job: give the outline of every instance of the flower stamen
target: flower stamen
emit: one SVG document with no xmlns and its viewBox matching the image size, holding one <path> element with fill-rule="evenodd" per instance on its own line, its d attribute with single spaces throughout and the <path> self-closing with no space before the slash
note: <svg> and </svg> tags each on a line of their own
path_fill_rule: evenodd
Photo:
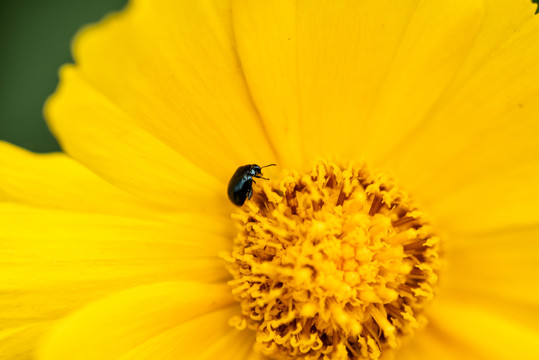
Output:
<svg viewBox="0 0 539 360">
<path fill-rule="evenodd" d="M 330 360 L 361 359 L 378 359 L 382 353 L 394 349 L 423 322 L 422 313 L 425 306 L 433 297 L 438 267 L 438 242 L 424 214 L 415 207 L 409 197 L 384 175 L 371 175 L 364 166 L 345 168 L 330 162 L 319 162 L 309 174 L 290 171 L 279 181 L 271 180 L 258 185 L 254 197 L 234 216 L 239 228 L 232 254 L 226 257 L 233 277 L 229 284 L 241 305 L 242 315 L 230 322 L 238 328 L 248 327 L 257 332 L 257 346 L 264 354 L 276 359 L 326 359 Z"/>
</svg>

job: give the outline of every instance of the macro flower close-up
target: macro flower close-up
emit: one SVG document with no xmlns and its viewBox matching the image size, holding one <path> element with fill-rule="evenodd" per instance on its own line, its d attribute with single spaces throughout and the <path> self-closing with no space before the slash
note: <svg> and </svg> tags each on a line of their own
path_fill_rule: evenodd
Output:
<svg viewBox="0 0 539 360">
<path fill-rule="evenodd" d="M 133 0 L 121 11 L 79 31 L 72 44 L 74 63 L 61 67 L 59 85 L 43 107 L 46 120 L 63 151 L 40 155 L 0 141 L 0 359 L 159 359 L 299 360 L 539 359 L 539 23 L 535 4 L 528 0 L 368 0 L 226 1 Z"/>
</svg>

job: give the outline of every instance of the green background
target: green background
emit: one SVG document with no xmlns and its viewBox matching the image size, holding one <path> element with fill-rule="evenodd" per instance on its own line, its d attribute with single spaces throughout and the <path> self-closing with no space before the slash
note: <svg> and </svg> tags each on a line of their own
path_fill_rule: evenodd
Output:
<svg viewBox="0 0 539 360">
<path fill-rule="evenodd" d="M 60 66 L 64 63 L 72 61 L 70 53 L 70 40 L 79 28 L 85 24 L 97 21 L 109 12 L 121 9 L 128 0 L 0 0 L 0 140 L 5 140 L 37 152 L 58 151 L 59 147 L 45 125 L 42 114 L 42 107 L 45 100 L 54 90 L 58 81 L 57 73 Z M 539 0 L 533 0 L 536 4 Z"/>
<path fill-rule="evenodd" d="M 5 140 L 37 152 L 59 151 L 59 146 L 48 130 L 42 115 L 42 107 L 47 97 L 52 94 L 58 82 L 58 70 L 61 65 L 72 61 L 70 50 L 70 43 L 73 36 L 82 25 L 100 20 L 108 12 L 119 10 L 126 4 L 127 0 L 0 0 L 0 140 Z"/>
</svg>

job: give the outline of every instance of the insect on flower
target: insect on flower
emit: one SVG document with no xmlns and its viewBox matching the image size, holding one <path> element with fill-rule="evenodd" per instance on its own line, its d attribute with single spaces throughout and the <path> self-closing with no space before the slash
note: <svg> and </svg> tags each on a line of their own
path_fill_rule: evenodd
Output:
<svg viewBox="0 0 539 360">
<path fill-rule="evenodd" d="M 250 164 L 248 165 L 240 166 L 231 177 L 228 186 L 228 196 L 232 203 L 238 206 L 242 206 L 246 199 L 251 199 L 253 193 L 252 186 L 253 182 L 255 182 L 253 178 L 259 178 L 269 180 L 268 178 L 264 178 L 262 175 L 261 169 L 271 166 L 276 166 L 276 164 L 271 164 L 261 167 L 256 164 Z"/>
</svg>

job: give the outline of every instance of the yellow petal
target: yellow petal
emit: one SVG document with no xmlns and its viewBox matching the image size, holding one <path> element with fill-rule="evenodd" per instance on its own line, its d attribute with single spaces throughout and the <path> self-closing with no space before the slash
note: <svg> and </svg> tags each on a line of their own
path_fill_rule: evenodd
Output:
<svg viewBox="0 0 539 360">
<path fill-rule="evenodd" d="M 269 360 L 271 359 L 267 357 L 258 352 L 254 351 L 250 351 L 245 358 L 244 358 L 240 360 Z"/>
<path fill-rule="evenodd" d="M 381 360 L 423 360 L 427 359 L 446 360 L 492 360 L 483 353 L 477 351 L 477 349 L 471 347 L 459 340 L 455 339 L 431 324 L 427 328 L 422 330 L 406 341 L 402 347 L 398 351 L 382 356 Z"/>
<path fill-rule="evenodd" d="M 470 123 L 478 123 L 486 126 L 490 119 L 484 117 L 478 118 L 468 111 L 477 105 L 469 95 L 488 100 L 490 95 L 495 92 L 502 98 L 505 94 L 499 93 L 498 89 L 491 87 L 491 81 L 495 80 L 493 84 L 503 83 L 511 79 L 516 75 L 522 76 L 522 69 L 528 68 L 535 60 L 529 58 L 535 51 L 527 51 L 526 57 L 521 58 L 522 52 L 514 48 L 506 48 L 506 45 L 514 40 L 516 34 L 522 34 L 527 27 L 535 27 L 537 22 L 534 15 L 536 5 L 526 0 L 509 1 L 487 0 L 475 5 L 484 8 L 480 21 L 474 32 L 469 34 L 473 41 L 472 46 L 461 50 L 466 50 L 465 56 L 458 65 L 456 72 L 449 82 L 436 103 L 432 104 L 425 116 L 418 113 L 411 116 L 417 127 L 409 127 L 413 131 L 397 134 L 402 138 L 391 147 L 374 152 L 375 157 L 387 161 L 398 168 L 403 159 L 401 152 L 408 147 L 421 148 L 423 156 L 416 156 L 415 161 L 422 161 L 424 157 L 429 157 L 431 144 L 435 145 L 442 141 L 443 146 L 450 148 L 449 143 L 443 142 L 446 136 L 459 135 L 461 130 L 465 132 L 471 130 L 466 126 Z M 443 127 L 438 133 L 441 137 L 434 138 L 427 144 L 417 140 L 426 130 L 437 125 Z M 475 81 L 473 90 L 468 88 L 467 80 L 484 71 L 485 68 L 490 68 L 492 80 L 479 77 L 480 81 Z M 492 59 L 508 69 L 493 71 L 490 67 Z M 408 123 L 411 117 L 397 116 L 393 121 Z M 461 92 L 463 87 L 470 91 L 464 96 L 455 100 L 456 93 Z M 532 45 L 537 41 L 528 38 L 528 43 L 521 45 L 522 49 Z M 409 84 L 415 92 L 416 80 L 410 78 Z M 383 129 L 389 132 L 396 132 L 394 127 Z M 513 59 L 500 57 L 500 53 L 507 55 Z M 460 112 L 460 117 L 455 117 L 453 111 Z M 401 167 L 407 167 L 410 163 L 403 163 Z M 438 119 L 439 113 L 443 116 L 443 120 Z M 530 89 L 527 85 L 523 90 Z M 524 32 L 530 33 L 529 29 Z M 465 110 L 461 111 L 462 106 Z"/>
<path fill-rule="evenodd" d="M 298 120 L 298 95 L 299 91 L 297 82 L 296 53 L 297 41 L 295 21 L 296 17 L 294 1 L 233 1 L 233 26 L 242 68 L 254 102 L 266 126 L 267 133 L 273 143 L 277 144 L 276 149 L 281 164 L 285 167 L 298 168 L 303 165 L 302 140 L 302 130 Z"/>
<path fill-rule="evenodd" d="M 128 190 L 162 203 L 172 204 L 184 201 L 204 200 L 204 192 L 215 193 L 216 181 L 225 184 L 237 166 L 252 162 L 263 163 L 276 162 L 263 127 L 253 106 L 234 49 L 229 10 L 226 5 L 218 1 L 179 2 L 175 1 L 135 1 L 121 14 L 109 17 L 103 23 L 84 29 L 74 42 L 73 49 L 76 65 L 63 68 L 59 90 L 49 101 L 45 112 L 50 125 L 66 151 L 72 156 L 106 178 Z M 183 198 L 194 190 L 198 193 L 191 197 Z"/>
<path fill-rule="evenodd" d="M 492 169 L 485 169 L 485 173 L 474 176 L 474 170 L 466 171 L 469 166 L 473 166 L 472 161 L 463 160 L 460 166 L 467 168 L 460 171 L 464 175 L 460 185 L 454 175 L 450 176 L 455 180 L 452 190 L 436 198 L 432 198 L 426 203 L 431 213 L 436 215 L 438 223 L 445 229 L 451 232 L 467 232 L 472 233 L 484 231 L 493 231 L 497 229 L 509 229 L 537 224 L 539 220 L 539 188 L 535 185 L 539 183 L 539 157 L 532 159 L 527 159 L 528 156 L 539 156 L 539 147 L 528 152 L 522 150 L 522 156 L 514 155 L 514 163 L 507 162 L 507 166 L 503 166 L 501 161 L 498 169 L 493 163 Z M 532 141 L 523 137 L 522 142 L 527 142 L 527 145 L 532 146 Z M 513 149 L 520 146 L 514 144 Z M 478 163 L 477 167 L 483 166 Z M 499 139 L 503 141 L 507 139 Z"/>
<path fill-rule="evenodd" d="M 496 51 L 506 43 L 515 33 L 521 25 L 534 16 L 536 5 L 528 0 L 513 0 L 509 1 L 491 0 L 484 0 L 485 10 L 483 20 L 475 38 L 473 46 L 462 64 L 457 76 L 453 80 L 450 87 L 447 91 L 456 90 L 472 75 L 476 72 L 479 67 Z"/>
<path fill-rule="evenodd" d="M 39 320 L 34 318 L 25 325 L 15 327 L 11 327 L 6 319 L 2 318 L 2 325 L 0 329 L 0 353 L 2 359 L 33 359 L 36 345 L 41 337 L 51 326 L 51 321 L 45 320 Z M 0 301 L 2 301 L 2 297 L 0 294 Z"/>
<path fill-rule="evenodd" d="M 404 137 L 415 129 L 437 103 L 457 73 L 473 45 L 484 16 L 484 3 L 480 0 L 443 2 L 432 0 L 420 2 L 414 12 L 399 44 L 380 90 L 380 95 L 365 125 L 359 130 L 366 135 L 361 146 L 354 152 L 360 155 L 365 154 L 371 161 L 376 162 Z M 378 58 L 371 61 L 377 62 Z"/>
<path fill-rule="evenodd" d="M 33 153 L 5 142 L 0 141 L 0 201 L 19 203 L 46 209 L 70 210 L 81 212 L 111 214 L 161 220 L 174 223 L 182 224 L 182 219 L 189 215 L 184 213 L 180 215 L 177 211 L 172 212 L 168 209 L 152 204 L 113 186 L 83 166 L 62 153 L 40 154 Z M 196 211 L 206 211 L 202 217 L 212 220 L 205 227 L 211 226 L 213 232 L 231 236 L 228 208 L 213 207 L 210 212 L 196 200 L 190 203 L 179 203 L 175 205 L 176 210 L 182 209 L 187 210 L 194 216 Z M 225 190 L 221 189 L 220 198 L 226 199 Z M 224 216 L 216 215 L 223 212 Z"/>
<path fill-rule="evenodd" d="M 470 303 L 501 314 L 522 324 L 533 325 L 539 324 L 539 290 L 538 286 L 539 268 L 539 225 L 531 228 L 518 229 L 495 233 L 472 235 L 449 236 L 445 246 L 446 252 L 447 268 L 439 278 L 443 286 L 441 290 L 443 295 L 449 297 L 453 300 Z"/>
<path fill-rule="evenodd" d="M 134 288 L 110 296 L 92 304 L 62 321 L 44 340 L 38 356 L 39 360 L 58 359 L 170 359 L 195 359 L 206 351 L 211 351 L 213 347 L 223 345 L 212 345 L 236 330 L 228 325 L 228 319 L 240 310 L 236 307 L 229 288 L 226 284 L 217 285 L 194 282 L 168 282 Z M 239 348 L 249 345 L 245 342 L 233 343 L 235 339 L 232 335 L 229 346 Z"/>
<path fill-rule="evenodd" d="M 5 142 L 0 142 L 0 200 L 21 203 L 38 207 L 101 213 L 110 213 L 128 215 L 150 216 L 156 209 L 124 191 L 114 187 L 62 153 L 46 154 L 35 154 Z"/>
<path fill-rule="evenodd" d="M 238 306 L 233 306 L 204 315 L 176 326 L 134 347 L 119 358 L 119 360 L 168 359 L 172 360 L 181 359 L 206 360 L 220 359 L 227 360 L 247 360 L 253 352 L 253 345 L 255 340 L 254 333 L 249 330 L 239 331 L 228 324 L 231 317 L 238 314 Z"/>
<path fill-rule="evenodd" d="M 469 304 L 463 301 L 454 302 L 450 301 L 437 301 L 432 310 L 434 318 L 432 319 L 433 327 L 444 333 L 447 340 L 463 344 L 464 348 L 469 348 L 472 353 L 482 354 L 484 358 L 492 360 L 535 359 L 539 357 L 537 346 L 539 342 L 539 328 L 536 323 L 534 327 L 529 327 L 508 319 L 498 313 L 485 310 L 481 304 Z"/>
<path fill-rule="evenodd" d="M 195 206 L 201 208 L 220 209 L 225 203 L 225 183 L 213 178 L 205 169 L 197 167 L 153 135 L 137 126 L 124 111 L 91 86 L 87 82 L 73 66 L 65 66 L 61 72 L 61 83 L 56 93 L 46 106 L 46 112 L 52 121 L 52 125 L 59 133 L 61 143 L 70 155 L 112 184 L 151 202 L 173 208 Z"/>
<path fill-rule="evenodd" d="M 522 26 L 508 42 L 491 56 L 465 85 L 450 95 L 434 110 L 430 119 L 422 124 L 393 151 L 384 164 L 393 169 L 402 182 L 420 198 L 432 214 L 436 214 L 445 227 L 455 231 L 479 231 L 496 228 L 506 228 L 536 223 L 539 219 L 539 189 L 535 184 L 539 183 L 539 148 L 537 140 L 539 136 L 539 123 L 536 118 L 539 111 L 539 69 L 536 65 L 539 61 L 539 18 L 535 17 Z"/>
<path fill-rule="evenodd" d="M 387 145 L 410 129 L 440 95 L 455 74 L 473 42 L 482 14 L 482 4 L 477 1 L 438 2 L 437 1 L 297 1 L 238 1 L 234 3 L 234 25 L 240 58 L 255 102 L 268 126 L 270 136 L 279 146 L 280 154 L 294 166 L 304 158 L 310 161 L 317 155 L 361 156 L 386 150 Z"/>
<path fill-rule="evenodd" d="M 16 204 L 0 203 L 0 221 L 2 230 L 0 234 L 0 312 L 3 330 L 10 332 L 22 331 L 29 333 L 43 329 L 23 329 L 28 325 L 46 327 L 46 323 L 62 317 L 71 311 L 95 299 L 119 290 L 139 285 L 162 281 L 180 280 L 215 281 L 226 279 L 228 274 L 217 254 L 229 247 L 229 238 L 213 232 L 215 228 L 210 217 L 178 214 L 178 223 L 169 223 L 118 216 L 31 208 Z M 21 352 L 27 351 L 35 344 L 31 342 L 20 343 L 20 337 L 12 336 L 6 342 L 6 348 L 16 347 Z"/>
<path fill-rule="evenodd" d="M 452 348 L 463 349 L 466 354 L 481 354 L 484 359 L 531 359 L 537 356 L 536 344 L 539 338 L 539 292 L 536 285 L 539 274 L 539 250 L 537 241 L 539 230 L 537 226 L 533 228 L 519 229 L 496 233 L 449 237 L 445 247 L 446 253 L 447 267 L 440 276 L 441 287 L 438 292 L 438 300 L 429 312 L 432 324 L 426 333 L 435 334 L 444 343 L 448 343 Z M 413 340 L 414 346 L 423 347 L 425 342 L 419 338 Z"/>
</svg>

